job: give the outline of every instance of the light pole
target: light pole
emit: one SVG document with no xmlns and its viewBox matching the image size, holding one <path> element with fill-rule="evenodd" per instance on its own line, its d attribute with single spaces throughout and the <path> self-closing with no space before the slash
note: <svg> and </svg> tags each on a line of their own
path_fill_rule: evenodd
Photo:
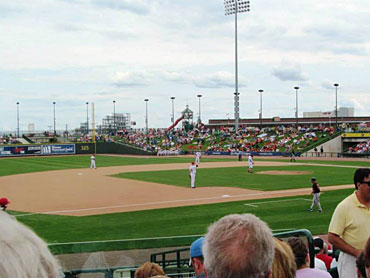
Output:
<svg viewBox="0 0 370 278">
<path fill-rule="evenodd" d="M 19 102 L 15 103 L 17 104 L 17 138 L 19 138 Z"/>
<path fill-rule="evenodd" d="M 148 134 L 148 103 L 149 99 L 144 99 L 144 100 L 146 104 L 146 116 L 145 120 L 146 126 L 146 134 Z"/>
<path fill-rule="evenodd" d="M 257 91 L 260 93 L 260 111 L 259 115 L 260 123 L 260 129 L 262 129 L 262 96 L 263 90 L 261 89 Z"/>
<path fill-rule="evenodd" d="M 56 122 L 55 109 L 56 103 L 54 100 L 53 105 L 53 110 L 54 124 L 54 136 L 56 136 Z"/>
<path fill-rule="evenodd" d="M 114 99 L 113 102 L 113 130 L 115 135 L 116 131 L 116 128 L 115 117 L 116 119 L 115 114 L 115 105 L 116 101 Z"/>
<path fill-rule="evenodd" d="M 337 99 L 337 91 L 339 84 L 335 83 L 334 85 L 335 89 L 335 109 L 336 125 L 336 131 L 338 131 L 338 114 Z"/>
<path fill-rule="evenodd" d="M 170 99 L 172 100 L 172 116 L 171 121 L 172 119 L 172 125 L 174 125 L 174 120 L 175 122 L 174 117 L 174 103 L 175 97 L 171 97 Z"/>
<path fill-rule="evenodd" d="M 295 114 L 296 118 L 296 127 L 298 131 L 298 91 L 299 87 L 297 86 L 293 88 L 296 90 L 296 116 Z"/>
<path fill-rule="evenodd" d="M 249 12 L 250 10 L 250 1 L 240 0 L 224 0 L 225 10 L 225 15 L 235 15 L 235 82 L 234 103 L 235 125 L 235 130 L 237 131 L 239 127 L 239 103 L 238 80 L 238 59 L 237 36 L 237 13 Z"/>
<path fill-rule="evenodd" d="M 198 94 L 197 96 L 199 99 L 199 112 L 198 123 L 201 123 L 201 99 L 202 95 Z"/>
<path fill-rule="evenodd" d="M 86 102 L 86 106 L 87 110 L 86 109 L 87 113 L 87 126 L 86 129 L 88 135 L 89 133 L 89 124 L 88 109 L 88 104 L 90 103 Z"/>
</svg>

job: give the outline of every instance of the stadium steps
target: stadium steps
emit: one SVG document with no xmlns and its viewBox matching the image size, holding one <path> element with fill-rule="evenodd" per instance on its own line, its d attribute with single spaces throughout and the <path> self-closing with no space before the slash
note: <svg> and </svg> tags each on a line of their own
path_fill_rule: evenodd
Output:
<svg viewBox="0 0 370 278">
<path fill-rule="evenodd" d="M 308 152 L 313 151 L 315 147 L 319 149 L 321 146 L 322 145 L 330 141 L 335 139 L 342 134 L 340 133 L 342 132 L 336 132 L 331 136 L 327 137 L 312 144 L 302 150 L 301 153 L 305 153 Z"/>
</svg>

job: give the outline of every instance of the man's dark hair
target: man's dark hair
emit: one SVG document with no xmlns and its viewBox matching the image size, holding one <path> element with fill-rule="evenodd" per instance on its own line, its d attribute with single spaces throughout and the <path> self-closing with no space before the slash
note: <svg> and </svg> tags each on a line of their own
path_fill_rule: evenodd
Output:
<svg viewBox="0 0 370 278">
<path fill-rule="evenodd" d="M 365 178 L 369 177 L 370 173 L 370 169 L 368 168 L 361 168 L 357 169 L 354 175 L 354 180 L 355 188 L 358 189 L 357 187 L 357 183 L 360 182 L 362 182 L 364 179 Z"/>
<path fill-rule="evenodd" d="M 291 237 L 287 239 L 287 242 L 290 246 L 291 247 L 295 257 L 295 261 L 296 263 L 297 269 L 299 269 L 306 264 L 306 257 L 308 253 L 307 247 L 306 246 L 302 239 L 301 239 L 298 237 Z"/>
</svg>

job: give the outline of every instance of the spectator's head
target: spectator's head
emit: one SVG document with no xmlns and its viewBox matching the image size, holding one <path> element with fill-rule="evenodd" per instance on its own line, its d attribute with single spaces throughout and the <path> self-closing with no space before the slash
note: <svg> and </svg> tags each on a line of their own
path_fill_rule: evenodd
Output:
<svg viewBox="0 0 370 278">
<path fill-rule="evenodd" d="M 190 255 L 191 265 L 193 265 L 194 269 L 194 271 L 197 277 L 203 277 L 205 276 L 204 265 L 204 259 L 203 255 L 202 248 L 204 241 L 204 237 L 201 237 L 196 240 L 191 244 L 190 251 Z"/>
<path fill-rule="evenodd" d="M 360 256 L 356 259 L 357 274 L 357 278 L 367 278 L 366 276 L 366 272 L 364 258 L 364 252 L 361 252 Z"/>
<path fill-rule="evenodd" d="M 275 253 L 274 258 L 272 266 L 272 278 L 295 278 L 296 276 L 296 267 L 295 258 L 291 248 L 288 244 L 283 241 L 279 240 L 278 238 L 274 238 L 275 248 L 274 247 Z"/>
<path fill-rule="evenodd" d="M 315 249 L 315 253 L 318 254 L 324 253 L 324 241 L 320 238 L 315 238 L 313 242 L 314 244 Z"/>
<path fill-rule="evenodd" d="M 207 233 L 203 247 L 203 251 L 205 262 L 205 268 L 209 278 L 243 278 L 247 277 L 252 278 L 262 278 L 271 277 L 272 262 L 274 255 L 274 244 L 271 231 L 266 224 L 257 217 L 251 214 L 232 214 L 222 218 L 210 226 Z"/>
<path fill-rule="evenodd" d="M 156 276 L 165 276 L 165 274 L 163 270 L 158 264 L 149 262 L 147 262 L 142 265 L 135 271 L 134 278 L 148 278 Z"/>
<path fill-rule="evenodd" d="M 5 212 L 0 211 L 0 277 L 25 278 L 57 278 L 60 274 L 60 267 L 48 248 L 46 243 L 41 239 L 30 229 L 16 220 Z"/>
<path fill-rule="evenodd" d="M 365 246 L 364 253 L 364 262 L 367 274 L 367 278 L 370 278 L 370 236 Z"/>
<path fill-rule="evenodd" d="M 358 169 L 357 169 L 354 175 L 354 180 L 355 188 L 358 189 L 358 188 L 361 184 L 361 182 L 366 181 L 364 180 L 369 181 L 370 179 L 370 169 L 368 168 L 360 168 Z"/>
<path fill-rule="evenodd" d="M 307 247 L 306 246 L 302 239 L 298 237 L 292 237 L 288 238 L 287 242 L 290 246 L 292 250 L 294 255 L 297 268 L 298 270 L 307 266 L 309 260 Z"/>
</svg>

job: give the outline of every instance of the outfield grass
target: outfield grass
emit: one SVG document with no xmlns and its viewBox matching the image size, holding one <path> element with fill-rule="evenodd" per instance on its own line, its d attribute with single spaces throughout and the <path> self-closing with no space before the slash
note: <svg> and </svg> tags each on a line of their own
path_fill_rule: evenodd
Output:
<svg viewBox="0 0 370 278">
<path fill-rule="evenodd" d="M 315 176 L 321 186 L 339 185 L 352 183 L 352 179 L 355 169 L 350 168 L 330 167 L 332 166 L 325 167 L 305 165 L 296 165 L 292 164 L 291 166 L 269 166 L 264 167 L 256 166 L 253 174 L 249 174 L 246 167 L 210 168 L 198 169 L 196 176 L 196 187 L 211 187 L 215 186 L 234 187 L 266 191 L 273 190 L 311 187 L 310 177 Z M 165 184 L 186 187 L 190 187 L 190 182 L 188 169 L 182 170 L 154 171 L 122 173 L 114 175 L 112 177 L 131 179 Z M 273 171 L 306 171 L 310 172 L 309 174 L 291 175 L 276 175 L 256 174 L 262 171 Z"/>
<path fill-rule="evenodd" d="M 338 203 L 354 190 L 339 190 L 324 193 L 320 199 L 324 210 L 323 214 L 306 212 L 310 202 L 299 197 L 233 202 L 132 212 L 79 217 L 51 215 L 28 215 L 17 219 L 32 228 L 49 243 L 56 243 L 115 240 L 128 239 L 129 241 L 108 242 L 87 244 L 70 244 L 53 247 L 54 253 L 74 253 L 79 252 L 164 247 L 189 245 L 195 237 L 165 239 L 135 240 L 131 239 L 197 235 L 205 233 L 209 224 L 223 216 L 232 213 L 244 213 L 249 212 L 257 215 L 267 222 L 271 228 L 276 230 L 305 228 L 316 234 L 326 233 L 333 210 Z M 266 190 L 305 187 L 310 187 L 310 177 L 315 175 L 322 186 L 337 184 L 351 184 L 354 170 L 349 168 L 310 166 L 296 166 L 292 162 L 292 166 L 270 167 L 255 167 L 255 171 L 279 170 L 312 171 L 314 174 L 294 176 L 249 175 L 246 167 L 221 168 L 213 169 L 198 169 L 197 178 L 197 186 L 205 186 L 211 180 L 213 185 L 230 186 Z M 64 169 L 87 168 L 90 164 L 90 156 L 62 156 L 58 157 L 0 158 L 0 176 L 24 173 Z M 170 163 L 188 163 L 195 158 L 189 157 L 141 158 L 97 155 L 97 167 Z M 158 181 L 170 184 L 178 180 L 177 186 L 189 186 L 188 170 L 183 170 L 129 173 L 133 179 L 135 174 L 152 181 L 154 176 Z M 335 163 L 340 161 L 298 161 L 300 162 L 334 164 L 360 166 L 360 162 L 352 161 L 344 161 L 351 164 Z M 233 161 L 237 159 L 203 157 L 201 162 L 226 161 Z M 245 206 L 244 203 L 253 203 L 254 206 Z M 271 159 L 273 161 L 285 161 L 287 160 Z M 9 211 L 13 214 L 21 213 Z"/>
<path fill-rule="evenodd" d="M 228 214 L 235 213 L 253 213 L 268 223 L 271 229 L 276 230 L 306 228 L 314 234 L 326 234 L 333 211 L 338 203 L 354 190 L 348 189 L 328 192 L 322 194 L 321 201 L 324 213 L 310 212 L 306 210 L 311 203 L 311 196 L 242 201 L 203 205 L 120 213 L 80 217 L 47 215 L 31 215 L 24 217 L 17 217 L 20 221 L 31 227 L 43 238 L 50 243 L 56 243 L 128 239 L 151 238 L 173 236 L 200 235 L 206 233 L 209 224 Z M 92 251 L 163 247 L 188 245 L 193 241 L 194 237 L 186 238 L 125 241 L 85 244 L 76 244 L 53 247 L 55 253 L 68 253 Z M 254 204 L 248 207 L 244 204 Z"/>
<path fill-rule="evenodd" d="M 79 155 L 74 156 L 64 156 L 42 157 L 11 158 L 0 158 L 0 176 L 4 176 L 25 173 L 38 172 L 56 170 L 69 169 L 86 168 L 90 167 L 90 156 L 86 155 Z M 160 164 L 173 163 L 189 163 L 195 159 L 192 157 L 168 157 L 160 158 L 154 157 L 150 158 L 130 157 L 96 155 L 96 161 L 97 167 L 121 166 L 130 165 Z M 206 162 L 233 161 L 229 159 L 205 158 L 201 161 Z"/>
<path fill-rule="evenodd" d="M 369 161 L 357 161 L 353 160 L 343 161 L 342 160 L 338 161 L 334 160 L 335 161 L 323 160 L 302 160 L 298 158 L 296 158 L 296 162 L 298 163 L 323 164 L 334 165 L 338 165 L 360 167 L 370 167 L 370 158 Z M 289 160 L 287 159 L 262 159 L 256 158 L 255 161 L 268 161 L 285 162 L 289 162 Z"/>
</svg>

